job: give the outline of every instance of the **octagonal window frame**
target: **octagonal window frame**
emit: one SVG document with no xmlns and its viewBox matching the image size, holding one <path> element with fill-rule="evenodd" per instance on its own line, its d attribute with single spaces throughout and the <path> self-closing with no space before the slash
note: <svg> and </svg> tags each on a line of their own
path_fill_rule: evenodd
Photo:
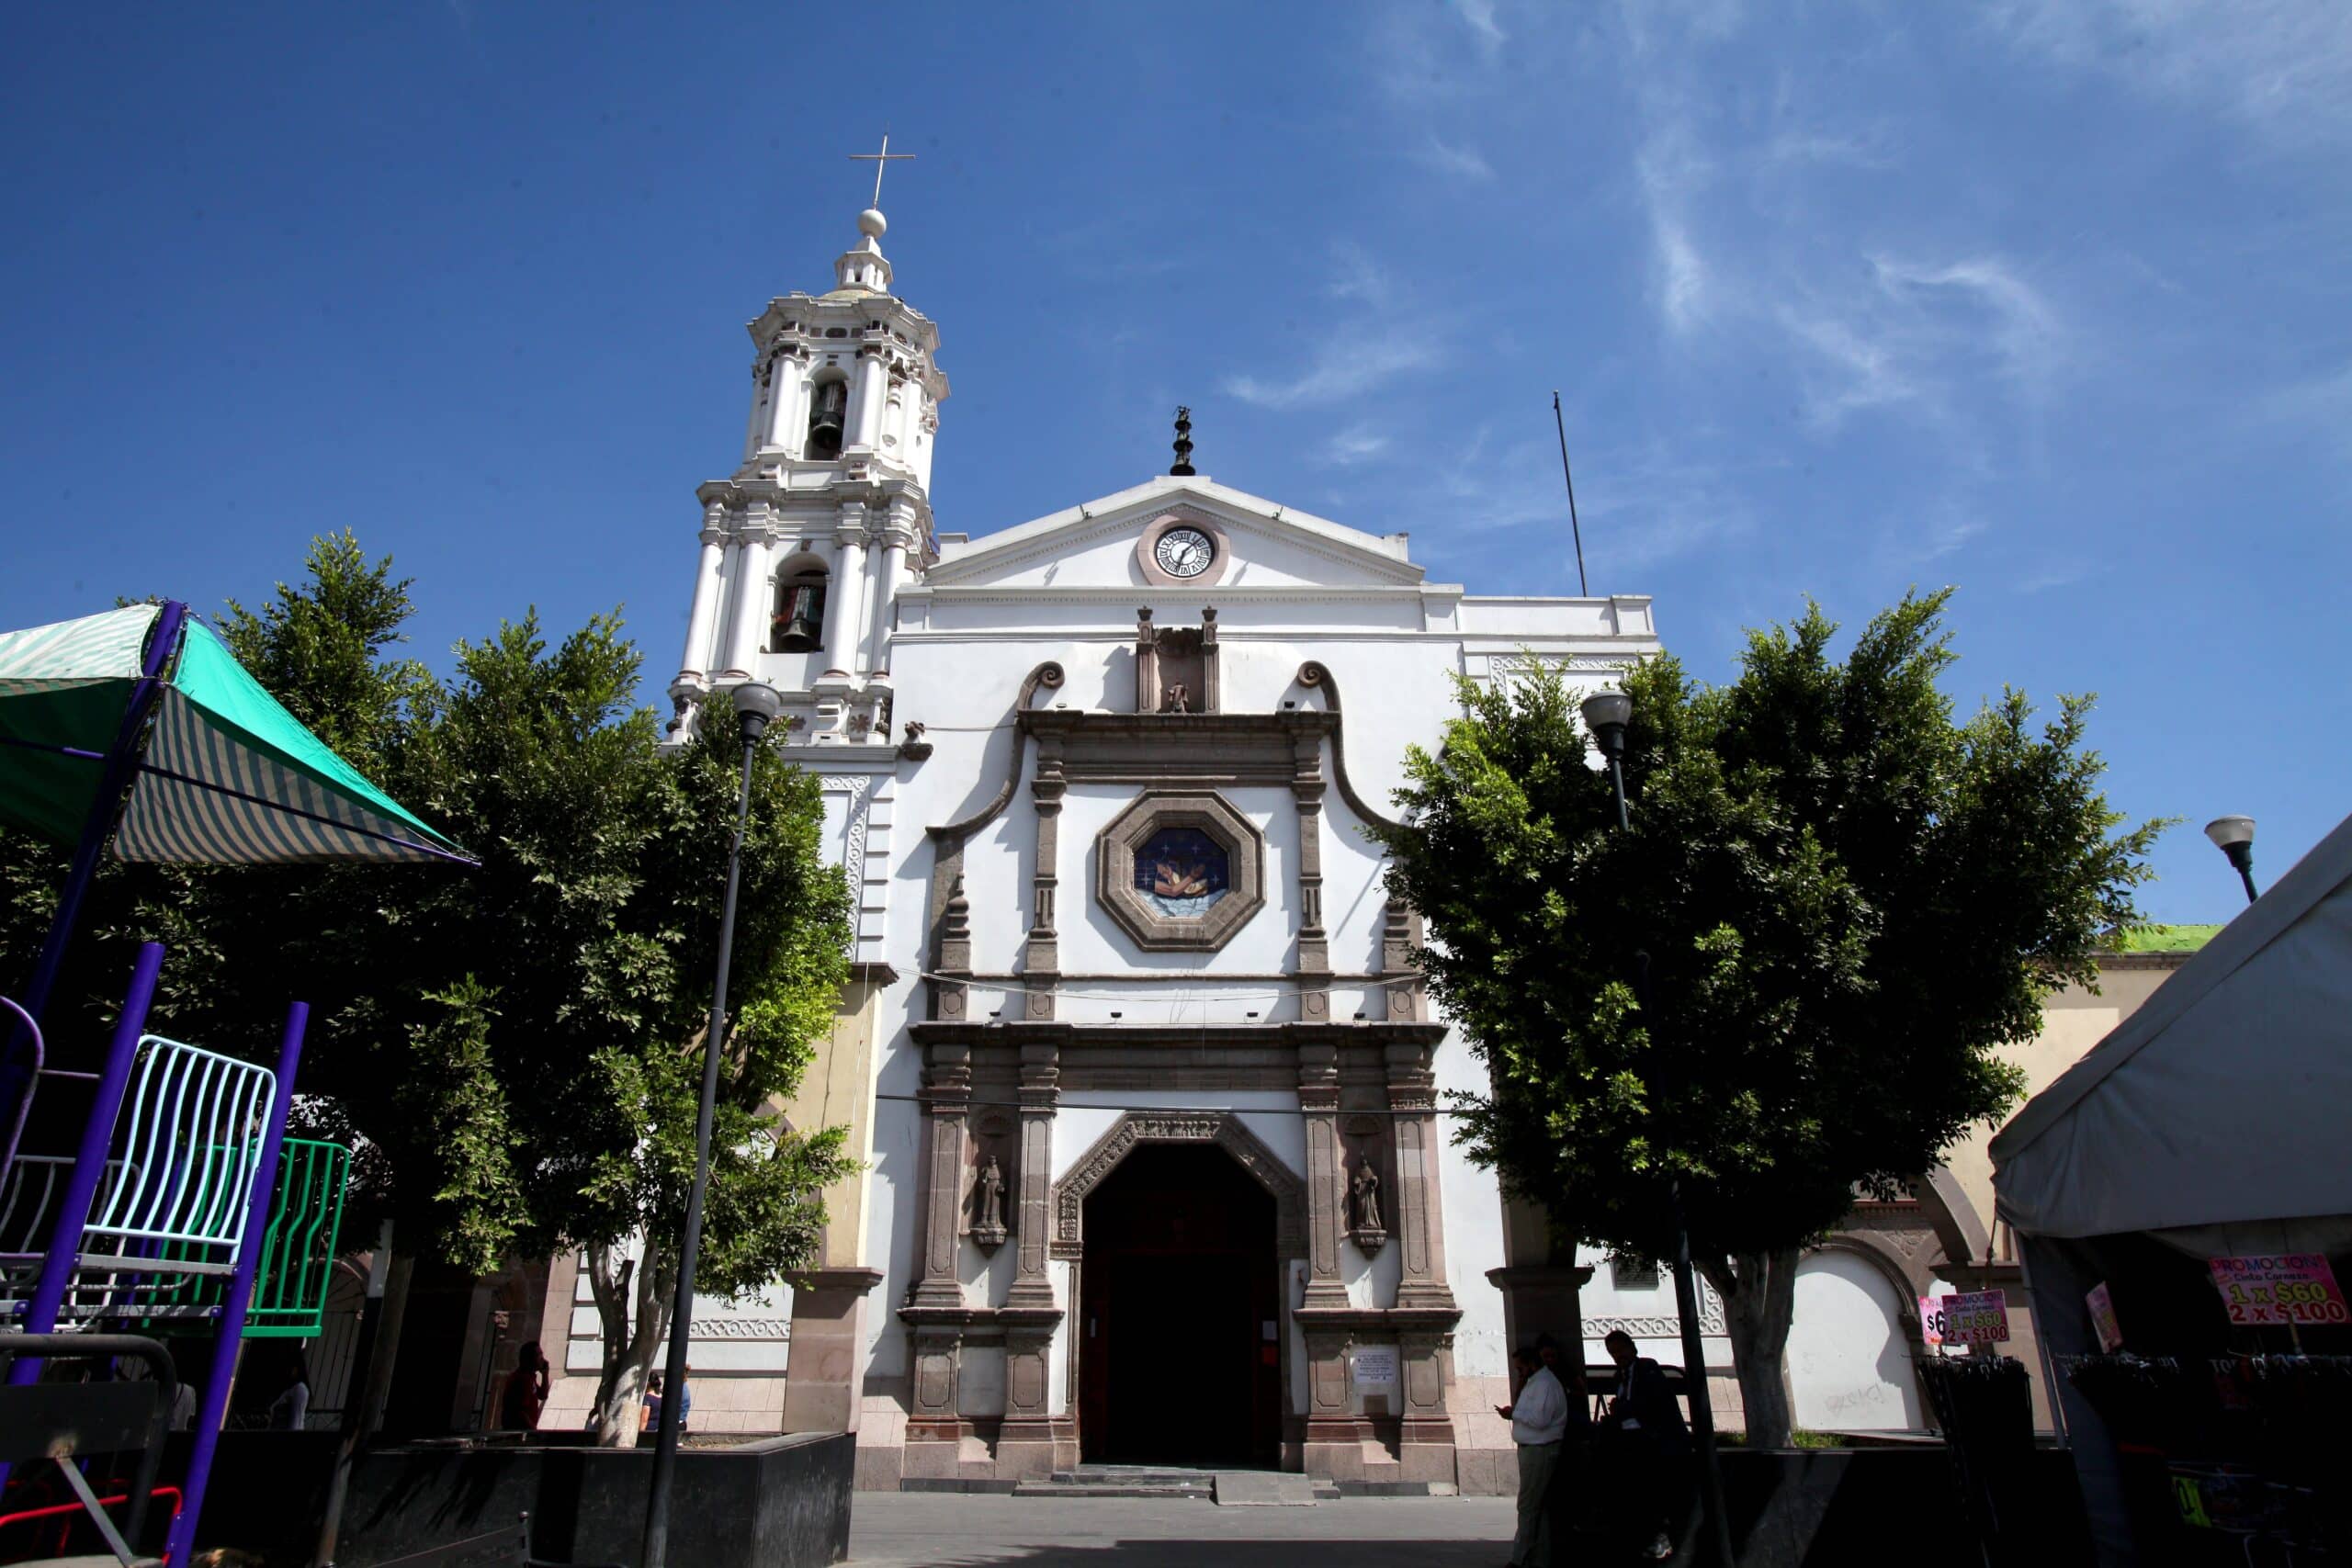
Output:
<svg viewBox="0 0 2352 1568">
<path fill-rule="evenodd" d="M 1265 839 L 1260 829 L 1219 795 L 1198 790 L 1154 789 L 1142 792 L 1096 835 L 1097 902 L 1137 945 L 1146 951 L 1215 952 L 1223 948 L 1264 905 Z M 1197 918 L 1165 915 L 1135 887 L 1136 849 L 1165 829 L 1195 828 L 1224 847 L 1227 858 L 1227 892 Z"/>
</svg>

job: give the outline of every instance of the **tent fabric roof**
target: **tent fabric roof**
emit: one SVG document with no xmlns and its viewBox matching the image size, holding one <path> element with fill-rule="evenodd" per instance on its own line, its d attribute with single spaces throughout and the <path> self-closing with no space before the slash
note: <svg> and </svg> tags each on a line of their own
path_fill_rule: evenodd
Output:
<svg viewBox="0 0 2352 1568">
<path fill-rule="evenodd" d="M 1998 1214 L 2021 1232 L 2060 1237 L 2352 1214 L 2352 1161 L 2344 1157 L 2346 1110 L 2352 1105 L 2352 818 L 2347 818 L 2266 893 L 2169 977 L 2138 1010 L 2023 1108 L 1990 1144 Z"/>
<path fill-rule="evenodd" d="M 168 660 L 143 752 L 110 849 L 117 859 L 190 864 L 283 863 L 332 860 L 467 861 L 463 851 L 382 793 L 300 723 L 240 665 L 215 631 L 191 617 L 185 621 L 175 660 Z M 62 844 L 74 844 L 90 818 L 161 607 L 142 604 L 0 636 L 0 822 Z"/>
<path fill-rule="evenodd" d="M 285 863 L 333 860 L 406 861 L 418 858 L 413 843 L 455 848 L 377 788 L 295 719 L 237 661 L 210 628 L 191 620 L 173 682 L 157 706 L 155 728 L 112 849 L 119 859 L 189 864 Z"/>
<path fill-rule="evenodd" d="M 0 694 L 9 695 L 70 689 L 96 682 L 135 678 L 140 672 L 146 635 L 160 612 L 159 606 L 142 604 L 71 621 L 0 634 Z"/>
</svg>

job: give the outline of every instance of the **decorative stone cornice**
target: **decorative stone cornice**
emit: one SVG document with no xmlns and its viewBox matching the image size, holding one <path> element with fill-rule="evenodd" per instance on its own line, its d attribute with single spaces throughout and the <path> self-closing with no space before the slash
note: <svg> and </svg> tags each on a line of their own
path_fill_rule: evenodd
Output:
<svg viewBox="0 0 2352 1568">
<path fill-rule="evenodd" d="M 1441 1022 L 1297 1021 L 1221 1023 L 1177 1023 L 1080 1022 L 1063 1020 L 1017 1023 L 938 1019 L 910 1023 L 911 1039 L 922 1044 L 960 1043 L 978 1050 L 1050 1041 L 1066 1053 L 1083 1054 L 1093 1048 L 1192 1047 L 1226 1050 L 1293 1052 L 1306 1048 L 1411 1043 L 1431 1050 L 1443 1043 L 1449 1027 Z"/>
</svg>

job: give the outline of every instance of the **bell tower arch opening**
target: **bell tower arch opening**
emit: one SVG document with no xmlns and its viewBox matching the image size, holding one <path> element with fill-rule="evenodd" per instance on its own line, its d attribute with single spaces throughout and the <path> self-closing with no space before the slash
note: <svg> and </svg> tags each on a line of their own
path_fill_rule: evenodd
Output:
<svg viewBox="0 0 2352 1568">
<path fill-rule="evenodd" d="M 1091 1462 L 1276 1467 L 1279 1461 L 1282 1422 L 1279 1223 L 1277 1199 L 1217 1142 L 1148 1143 L 1134 1148 L 1085 1198 L 1080 1296 L 1080 1437 L 1083 1457 Z"/>
</svg>

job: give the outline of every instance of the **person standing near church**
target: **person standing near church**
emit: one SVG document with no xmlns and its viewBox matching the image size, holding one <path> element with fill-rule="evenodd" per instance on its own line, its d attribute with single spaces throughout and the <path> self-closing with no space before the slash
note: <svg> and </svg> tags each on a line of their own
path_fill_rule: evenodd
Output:
<svg viewBox="0 0 2352 1568">
<path fill-rule="evenodd" d="M 1521 1380 L 1513 1404 L 1497 1407 L 1498 1414 L 1510 1421 L 1518 1457 L 1517 1529 L 1509 1562 L 1512 1568 L 1548 1568 L 1552 1561 L 1552 1535 L 1547 1519 L 1552 1485 L 1559 1462 L 1569 1417 L 1567 1396 L 1559 1381 L 1532 1345 L 1515 1351 L 1512 1364 Z"/>
<path fill-rule="evenodd" d="M 1668 1526 L 1679 1482 L 1686 1467 L 1692 1439 L 1682 1412 L 1657 1360 L 1639 1356 L 1635 1341 L 1623 1330 L 1611 1331 L 1603 1344 L 1620 1371 L 1606 1425 L 1623 1466 L 1623 1506 L 1636 1517 L 1639 1532 L 1647 1539 L 1647 1556 L 1659 1561 L 1672 1554 L 1673 1544 Z"/>
</svg>

